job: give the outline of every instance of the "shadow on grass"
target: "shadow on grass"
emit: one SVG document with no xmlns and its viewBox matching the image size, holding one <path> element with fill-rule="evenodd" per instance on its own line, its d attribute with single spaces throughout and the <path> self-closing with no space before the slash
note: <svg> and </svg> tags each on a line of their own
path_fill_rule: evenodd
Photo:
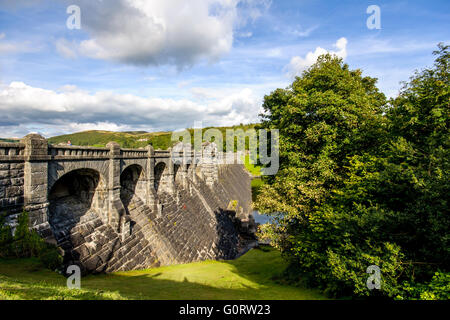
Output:
<svg viewBox="0 0 450 320">
<path fill-rule="evenodd" d="M 252 250 L 237 260 L 227 261 L 210 261 L 144 270 L 85 276 L 81 280 L 82 291 L 66 289 L 66 280 L 62 275 L 37 267 L 38 262 L 32 259 L 4 261 L 0 259 L 0 297 L 10 294 L 12 299 L 149 299 L 162 300 L 169 299 L 180 300 L 184 299 L 189 300 L 253 299 L 257 300 L 272 299 L 294 300 L 301 299 L 324 299 L 324 296 L 313 290 L 289 286 L 276 283 L 273 279 L 281 274 L 285 266 L 278 252 L 271 250 L 267 252 L 260 250 Z M 14 288 L 13 284 L 19 284 Z"/>
</svg>

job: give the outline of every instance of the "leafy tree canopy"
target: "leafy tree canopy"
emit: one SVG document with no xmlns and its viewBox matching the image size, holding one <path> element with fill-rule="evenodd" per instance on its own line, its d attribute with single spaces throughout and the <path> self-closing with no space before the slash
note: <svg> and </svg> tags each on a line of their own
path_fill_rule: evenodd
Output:
<svg viewBox="0 0 450 320">
<path fill-rule="evenodd" d="M 399 96 L 387 102 L 384 96 L 376 87 L 376 79 L 362 76 L 361 70 L 351 71 L 340 59 L 327 55 L 323 56 L 287 89 L 279 89 L 265 97 L 263 123 L 266 127 L 280 129 L 280 171 L 275 177 L 268 178 L 257 199 L 257 207 L 264 212 L 276 212 L 276 224 L 262 226 L 260 235 L 271 240 L 291 262 L 290 274 L 335 295 L 372 295 L 376 293 L 399 298 L 448 297 L 450 284 L 442 285 L 449 277 L 449 233 L 450 223 L 448 206 L 449 182 L 449 47 L 441 44 L 435 52 L 437 57 L 433 67 L 416 73 L 404 86 Z M 366 270 L 372 264 L 381 268 L 382 288 L 378 291 L 370 291 L 365 283 L 368 277 Z"/>
</svg>

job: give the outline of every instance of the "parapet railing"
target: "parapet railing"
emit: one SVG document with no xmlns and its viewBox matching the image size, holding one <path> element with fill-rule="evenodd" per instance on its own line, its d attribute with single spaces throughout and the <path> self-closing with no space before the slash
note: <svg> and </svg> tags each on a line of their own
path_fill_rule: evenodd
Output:
<svg viewBox="0 0 450 320">
<path fill-rule="evenodd" d="M 0 142 L 0 161 L 5 160 L 3 161 L 13 160 L 17 161 L 18 160 L 24 160 L 24 153 L 25 145 L 21 143 L 12 143 Z"/>
<path fill-rule="evenodd" d="M 163 158 L 170 157 L 171 153 L 170 151 L 166 150 L 155 150 L 154 155 L 155 157 L 159 158 Z"/>
<path fill-rule="evenodd" d="M 148 150 L 142 149 L 121 149 L 121 154 L 123 158 L 148 158 Z"/>
<path fill-rule="evenodd" d="M 69 146 L 49 145 L 49 154 L 53 159 L 69 158 L 67 157 L 79 159 L 82 158 L 108 158 L 110 153 L 110 149 L 108 148 L 91 147 L 77 146 Z"/>
<path fill-rule="evenodd" d="M 56 160 L 71 159 L 106 159 L 110 158 L 111 154 L 111 148 L 96 147 L 76 146 L 71 146 L 49 145 L 49 154 L 52 158 Z M 149 157 L 149 151 L 146 149 L 139 149 L 121 148 L 119 156 L 116 155 L 116 157 L 127 159 L 135 159 L 139 158 L 141 159 Z M 156 150 L 154 153 L 154 157 L 165 158 L 170 158 L 170 151 L 160 150 Z"/>
<path fill-rule="evenodd" d="M 48 156 L 55 160 L 64 159 L 108 159 L 111 154 L 110 148 L 100 147 L 77 146 L 61 145 L 48 145 Z M 0 161 L 25 161 L 25 144 L 19 143 L 0 142 Z M 149 151 L 146 149 L 130 149 L 124 148 L 120 150 L 120 158 L 149 158 Z M 160 158 L 168 158 L 171 156 L 171 152 L 167 150 L 155 150 L 153 156 Z"/>
<path fill-rule="evenodd" d="M 48 156 L 54 160 L 74 160 L 97 159 L 109 159 L 113 153 L 111 149 L 106 147 L 68 146 L 70 145 L 48 145 Z M 192 150 L 181 151 L 171 150 L 154 150 L 152 157 L 159 158 L 171 158 L 186 159 L 188 163 L 198 163 L 201 159 L 205 160 L 205 154 L 202 154 L 202 151 Z M 0 142 L 0 161 L 25 161 L 25 144 L 21 142 L 17 143 Z M 113 156 L 126 159 L 148 158 L 150 154 L 148 149 L 133 149 L 121 148 L 120 153 Z M 228 156 L 222 152 L 216 152 L 212 158 L 214 162 L 221 162 Z M 206 162 L 210 162 L 210 156 L 208 152 L 206 155 Z M 239 157 L 235 157 L 235 162 L 239 162 Z"/>
<path fill-rule="evenodd" d="M 106 159 L 110 158 L 111 154 L 111 148 L 96 147 L 76 146 L 71 146 L 49 145 L 49 154 L 52 158 L 56 160 L 79 159 Z M 127 159 L 145 158 L 149 158 L 149 151 L 146 149 L 137 149 L 121 148 L 119 156 L 116 155 L 116 157 Z M 154 156 L 159 157 L 170 157 L 170 152 L 157 150 Z"/>
</svg>

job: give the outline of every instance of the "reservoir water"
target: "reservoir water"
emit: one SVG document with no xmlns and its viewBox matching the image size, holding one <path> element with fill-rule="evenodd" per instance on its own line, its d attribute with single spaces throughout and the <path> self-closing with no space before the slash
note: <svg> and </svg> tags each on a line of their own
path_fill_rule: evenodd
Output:
<svg viewBox="0 0 450 320">
<path fill-rule="evenodd" d="M 263 214 L 261 214 L 256 210 L 255 209 L 252 213 L 256 223 L 263 224 L 271 222 L 271 221 L 273 218 L 273 217 Z"/>
</svg>

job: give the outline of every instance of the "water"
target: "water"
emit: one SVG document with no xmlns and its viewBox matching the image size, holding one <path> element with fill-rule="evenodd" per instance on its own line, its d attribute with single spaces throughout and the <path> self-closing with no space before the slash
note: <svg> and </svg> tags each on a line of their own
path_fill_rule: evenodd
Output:
<svg viewBox="0 0 450 320">
<path fill-rule="evenodd" d="M 273 218 L 273 217 L 263 214 L 261 214 L 256 210 L 255 209 L 252 213 L 256 223 L 263 224 L 271 222 L 271 221 Z"/>
</svg>

